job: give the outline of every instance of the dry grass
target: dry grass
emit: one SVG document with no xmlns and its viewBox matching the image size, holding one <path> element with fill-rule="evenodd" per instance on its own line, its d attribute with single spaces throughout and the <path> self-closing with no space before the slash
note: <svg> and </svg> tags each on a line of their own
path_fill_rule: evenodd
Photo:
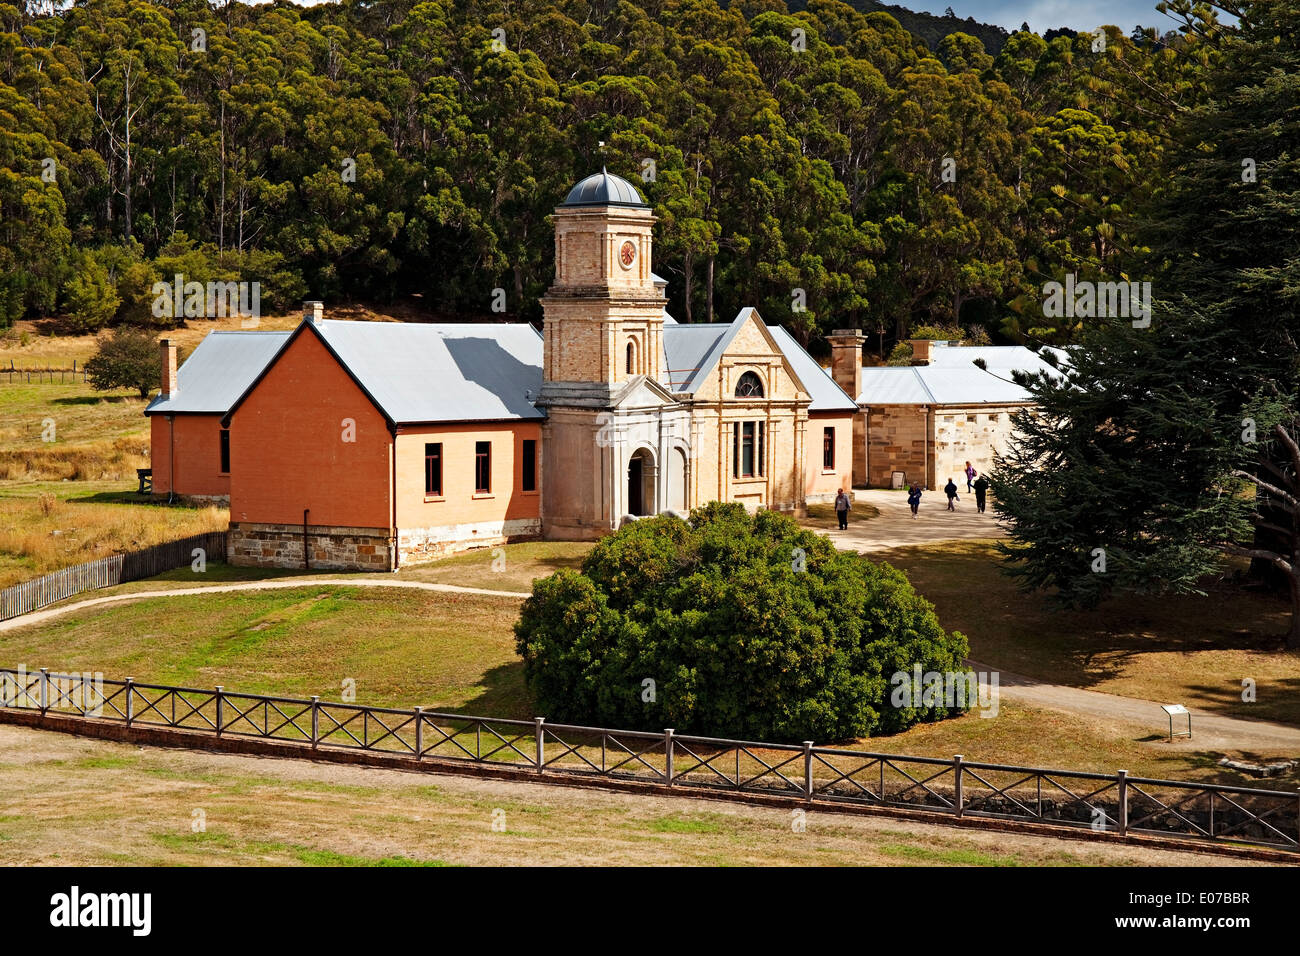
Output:
<svg viewBox="0 0 1300 956">
<path fill-rule="evenodd" d="M 223 530 L 228 526 L 228 510 L 214 507 L 196 508 L 158 504 L 121 491 L 121 484 L 56 482 L 0 486 L 0 588 L 68 566 L 119 552 L 135 550 L 194 534 Z"/>
<path fill-rule="evenodd" d="M 973 659 L 1004 670 L 1055 683 L 1150 700 L 1177 702 L 1223 716 L 1300 724 L 1300 655 L 1282 652 L 1280 639 L 1289 618 L 1289 605 L 1278 597 L 1249 591 L 1230 583 L 1207 582 L 1208 596 L 1117 597 L 1094 611 L 1066 611 L 1053 606 L 1043 594 L 1024 594 L 1002 572 L 991 543 L 967 541 L 896 549 L 872 555 L 905 570 L 918 591 L 934 603 L 943 626 L 968 635 Z M 1257 701 L 1242 701 L 1243 679 L 1255 680 Z"/>
<path fill-rule="evenodd" d="M 911 865 L 928 866 L 1107 865 L 1226 865 L 1228 858 L 1152 849 L 1073 842 L 1020 834 L 962 830 L 887 817 L 808 812 L 805 832 L 793 832 L 790 810 L 452 776 L 134 746 L 0 725 L 0 863 L 35 865 L 719 865 Z M 504 832 L 492 832 L 493 815 L 504 823 Z M 203 831 L 195 832 L 196 810 L 202 811 Z"/>
<path fill-rule="evenodd" d="M 48 480 L 104 480 L 135 481 L 136 469 L 149 466 L 149 424 L 143 413 L 147 401 L 129 393 L 98 393 L 85 384 L 0 384 L 0 480 L 15 481 Z"/>
</svg>

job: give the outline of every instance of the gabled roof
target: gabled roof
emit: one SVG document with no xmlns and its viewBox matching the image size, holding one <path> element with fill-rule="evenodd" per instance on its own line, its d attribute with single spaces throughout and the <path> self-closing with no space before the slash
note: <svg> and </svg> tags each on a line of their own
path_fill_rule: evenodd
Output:
<svg viewBox="0 0 1300 956">
<path fill-rule="evenodd" d="M 291 335 L 290 331 L 242 331 L 221 330 L 209 332 L 177 371 L 177 392 L 166 398 L 157 394 L 145 409 L 145 414 L 225 414 L 272 359 Z"/>
<path fill-rule="evenodd" d="M 819 365 L 785 328 L 778 326 L 768 326 L 768 330 L 781 348 L 811 398 L 809 412 L 857 412 L 857 404 L 834 380 L 830 373 Z"/>
<path fill-rule="evenodd" d="M 664 356 L 663 363 L 668 386 L 674 393 L 690 393 L 698 390 L 754 310 L 746 308 L 730 323 L 665 323 L 662 339 Z M 854 411 L 857 405 L 834 381 L 830 374 L 817 363 L 783 327 L 772 325 L 764 326 L 789 363 L 797 378 L 811 398 L 810 411 Z"/>
<path fill-rule="evenodd" d="M 465 323 L 414 324 L 323 320 L 302 323 L 282 345 L 276 360 L 300 334 L 315 334 L 391 425 L 445 422 L 539 420 L 546 416 L 532 404 L 540 392 L 542 376 L 542 336 L 529 324 Z M 230 408 L 231 415 L 253 389 L 262 376 L 276 363 L 273 359 Z"/>
<path fill-rule="evenodd" d="M 1034 397 L 1012 379 L 1012 371 L 1031 373 L 1043 371 L 1056 375 L 1061 374 L 1032 351 L 1020 346 L 953 346 L 935 342 L 929 365 L 901 367 L 863 367 L 862 372 L 862 391 L 858 398 L 859 403 L 868 405 L 903 404 L 965 405 L 1032 403 Z M 987 370 L 975 366 L 975 360 L 982 360 Z"/>
</svg>

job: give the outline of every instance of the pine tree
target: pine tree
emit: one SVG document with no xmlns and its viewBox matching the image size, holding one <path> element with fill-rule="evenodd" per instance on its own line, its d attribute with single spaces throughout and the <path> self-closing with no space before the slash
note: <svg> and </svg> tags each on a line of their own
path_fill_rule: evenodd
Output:
<svg viewBox="0 0 1300 956">
<path fill-rule="evenodd" d="M 1019 416 L 1024 433 L 992 479 L 998 510 L 1012 525 L 1011 541 L 1004 548 L 1013 572 L 1029 587 L 1055 587 L 1068 603 L 1093 604 L 1114 590 L 1197 592 L 1199 579 L 1216 568 L 1223 552 L 1247 555 L 1270 564 L 1289 580 L 1294 612 L 1287 647 L 1300 648 L 1300 496 L 1296 492 L 1294 395 L 1300 383 L 1297 343 L 1300 312 L 1300 0 L 1256 0 L 1244 7 L 1240 30 L 1220 33 L 1221 49 L 1207 105 L 1189 112 L 1177 134 L 1177 163 L 1166 194 L 1153 209 L 1150 232 L 1159 301 L 1149 329 L 1118 320 L 1096 329 L 1069 361 L 1073 369 L 1065 383 L 1030 382 L 1041 404 L 1041 416 Z M 1100 547 L 1105 565 L 1088 559 Z M 1253 484 L 1257 500 L 1242 495 Z"/>
</svg>

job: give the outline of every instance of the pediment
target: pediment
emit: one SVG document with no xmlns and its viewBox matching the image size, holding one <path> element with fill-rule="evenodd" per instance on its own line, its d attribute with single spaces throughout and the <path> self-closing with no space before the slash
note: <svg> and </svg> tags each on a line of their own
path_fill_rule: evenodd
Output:
<svg viewBox="0 0 1300 956">
<path fill-rule="evenodd" d="M 660 383 L 642 374 L 629 380 L 610 394 L 609 407 L 627 409 L 666 406 L 679 404 L 678 398 Z"/>
</svg>

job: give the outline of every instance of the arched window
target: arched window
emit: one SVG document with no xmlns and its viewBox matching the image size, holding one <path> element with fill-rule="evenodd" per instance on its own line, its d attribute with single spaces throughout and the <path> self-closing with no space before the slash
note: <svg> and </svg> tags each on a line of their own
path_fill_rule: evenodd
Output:
<svg viewBox="0 0 1300 956">
<path fill-rule="evenodd" d="M 735 398 L 760 398 L 764 395 L 762 381 L 754 371 L 747 371 L 738 380 L 735 391 Z"/>
<path fill-rule="evenodd" d="M 629 341 L 626 347 L 626 372 L 630 375 L 635 373 L 635 350 L 634 343 Z"/>
</svg>

